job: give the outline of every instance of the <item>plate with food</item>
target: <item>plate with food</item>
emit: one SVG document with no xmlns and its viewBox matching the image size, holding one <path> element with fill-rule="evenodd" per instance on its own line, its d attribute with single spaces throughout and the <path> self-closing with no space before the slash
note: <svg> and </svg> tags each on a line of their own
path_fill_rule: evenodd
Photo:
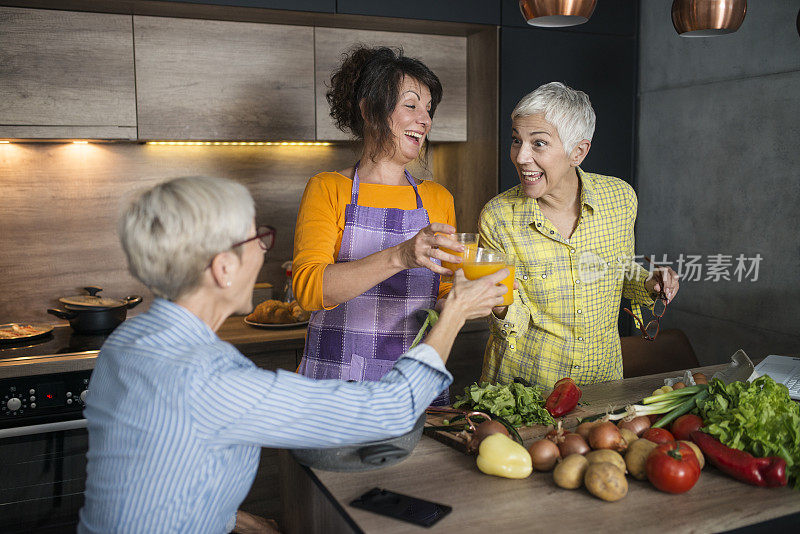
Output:
<svg viewBox="0 0 800 534">
<path fill-rule="evenodd" d="M 27 324 L 11 323 L 0 325 L 0 344 L 9 344 L 42 338 L 51 332 L 55 328 L 51 325 L 37 325 Z"/>
<path fill-rule="evenodd" d="M 244 323 L 257 328 L 274 329 L 285 329 L 299 327 L 307 325 L 310 317 L 310 313 L 300 307 L 297 301 L 285 302 L 272 299 L 263 302 L 258 305 L 251 314 L 247 315 L 244 319 Z"/>
</svg>

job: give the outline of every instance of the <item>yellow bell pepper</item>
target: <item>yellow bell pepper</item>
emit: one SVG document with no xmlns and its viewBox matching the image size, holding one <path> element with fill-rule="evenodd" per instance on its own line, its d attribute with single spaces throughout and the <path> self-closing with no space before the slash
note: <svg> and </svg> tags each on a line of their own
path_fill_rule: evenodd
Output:
<svg viewBox="0 0 800 534">
<path fill-rule="evenodd" d="M 484 473 L 501 477 L 519 479 L 528 477 L 532 471 L 532 461 L 529 453 L 523 446 L 501 433 L 496 433 L 487 437 L 481 442 L 477 459 L 477 467 Z"/>
</svg>

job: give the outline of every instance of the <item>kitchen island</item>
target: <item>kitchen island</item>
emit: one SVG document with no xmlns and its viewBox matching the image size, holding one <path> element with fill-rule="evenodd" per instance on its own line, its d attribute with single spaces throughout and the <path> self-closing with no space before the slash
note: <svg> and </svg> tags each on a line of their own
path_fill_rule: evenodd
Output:
<svg viewBox="0 0 800 534">
<path fill-rule="evenodd" d="M 355 473 L 326 472 L 299 466 L 287 452 L 282 454 L 283 525 L 287 533 L 340 532 L 408 533 L 423 528 L 352 507 L 349 503 L 370 489 L 377 487 L 452 506 L 453 511 L 429 529 L 436 532 L 519 532 L 642 531 L 649 529 L 678 532 L 720 532 L 800 513 L 800 492 L 787 488 L 758 488 L 733 480 L 712 467 L 706 467 L 695 487 L 683 495 L 661 493 L 648 483 L 628 477 L 629 490 L 626 497 L 614 503 L 604 502 L 590 495 L 585 489 L 565 490 L 554 485 L 552 474 L 535 472 L 527 479 L 513 480 L 484 475 L 476 468 L 474 456 L 469 456 L 424 435 L 411 455 L 399 464 L 378 470 Z M 663 378 L 680 375 L 676 372 L 627 379 L 584 387 L 583 410 L 592 409 L 597 413 L 638 401 L 663 384 Z M 700 368 L 709 376 L 724 366 Z"/>
</svg>

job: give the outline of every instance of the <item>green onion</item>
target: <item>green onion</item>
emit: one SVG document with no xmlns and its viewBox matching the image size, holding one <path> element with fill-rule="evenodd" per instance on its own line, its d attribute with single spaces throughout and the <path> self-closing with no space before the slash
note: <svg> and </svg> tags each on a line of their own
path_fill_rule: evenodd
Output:
<svg viewBox="0 0 800 534">
<path fill-rule="evenodd" d="M 645 404 L 649 404 L 666 400 L 670 400 L 697 394 L 708 389 L 708 385 L 698 385 L 694 386 L 691 386 L 658 395 L 646 397 L 642 402 Z"/>
<path fill-rule="evenodd" d="M 425 309 L 427 316 L 410 347 L 410 349 L 415 347 L 421 340 L 429 326 L 433 327 L 439 319 L 439 313 L 432 309 Z"/>
<path fill-rule="evenodd" d="M 659 428 L 663 427 L 669 424 L 679 417 L 690 412 L 692 410 L 703 400 L 708 397 L 709 393 L 706 388 L 706 390 L 701 391 L 672 410 L 656 422 L 652 427 Z"/>
</svg>

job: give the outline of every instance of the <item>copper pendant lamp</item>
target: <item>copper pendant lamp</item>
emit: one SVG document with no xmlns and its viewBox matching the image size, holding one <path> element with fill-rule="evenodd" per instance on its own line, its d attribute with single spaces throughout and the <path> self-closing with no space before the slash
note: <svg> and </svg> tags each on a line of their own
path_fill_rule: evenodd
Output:
<svg viewBox="0 0 800 534">
<path fill-rule="evenodd" d="M 712 37 L 732 33 L 738 30 L 745 17 L 747 6 L 746 0 L 674 0 L 672 6 L 672 19 L 675 30 L 682 37 Z"/>
<path fill-rule="evenodd" d="M 594 10 L 597 0 L 519 0 L 520 11 L 529 25 L 540 27 L 564 27 L 582 24 L 588 21 Z"/>
</svg>

